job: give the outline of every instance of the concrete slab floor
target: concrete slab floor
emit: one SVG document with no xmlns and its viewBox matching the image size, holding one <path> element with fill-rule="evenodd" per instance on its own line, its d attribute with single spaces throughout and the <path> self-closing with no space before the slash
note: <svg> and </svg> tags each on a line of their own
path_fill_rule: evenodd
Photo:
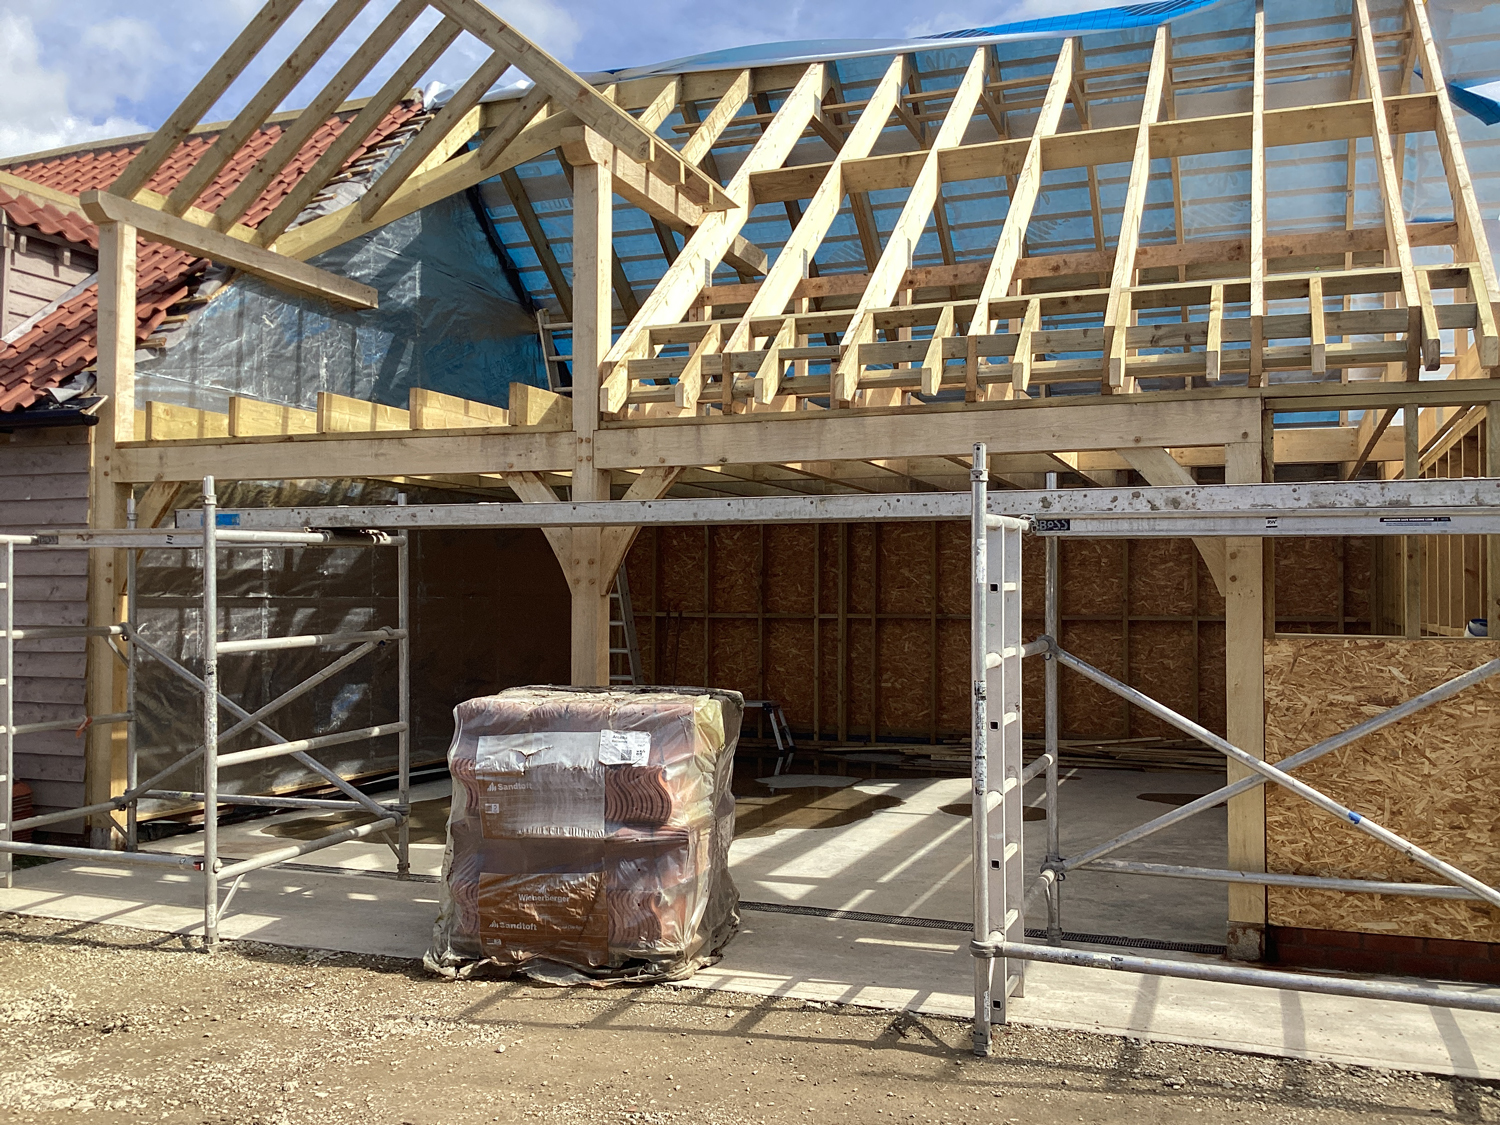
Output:
<svg viewBox="0 0 1500 1125">
<path fill-rule="evenodd" d="M 1011 1015 L 1016 1022 L 1306 1058 L 1500 1079 L 1500 1016 L 1033 964 Z M 964 778 L 864 782 L 842 788 L 789 786 L 797 801 L 755 806 L 760 825 L 736 841 L 730 859 L 742 897 L 748 901 L 967 922 L 969 819 L 958 810 L 969 790 Z M 692 986 L 966 1017 L 972 1012 L 967 936 L 957 931 L 746 910 L 742 930 L 719 963 L 692 978 Z M 359 841 L 315 853 L 302 864 L 247 875 L 221 928 L 223 936 L 292 946 L 413 958 L 425 951 L 437 906 L 442 844 L 414 842 L 412 860 L 421 881 L 396 882 L 393 855 L 383 844 Z M 0 892 L 2 910 L 166 932 L 202 933 L 202 880 L 189 872 L 145 870 L 103 860 L 89 863 L 60 862 L 18 871 L 15 889 Z M 1164 879 L 1069 878 L 1064 921 L 1070 931 L 1222 941 L 1223 891 Z M 1065 851 L 1097 842 L 1168 807 L 1140 794 L 1208 792 L 1219 782 L 1217 775 L 1089 770 L 1067 776 L 1060 790 Z M 1222 861 L 1223 815 L 1219 809 L 1125 853 L 1148 859 Z M 236 859 L 285 844 L 306 812 L 226 826 L 220 850 Z M 159 842 L 153 850 L 195 852 L 202 842 L 191 834 Z M 1039 855 L 1045 824 L 1027 823 L 1027 851 Z M 447 790 L 433 785 L 413 798 L 441 803 Z"/>
</svg>

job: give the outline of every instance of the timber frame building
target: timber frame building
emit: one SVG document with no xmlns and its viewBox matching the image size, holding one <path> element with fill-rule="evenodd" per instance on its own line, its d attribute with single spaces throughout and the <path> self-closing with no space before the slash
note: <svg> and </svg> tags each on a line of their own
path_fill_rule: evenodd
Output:
<svg viewBox="0 0 1500 1125">
<path fill-rule="evenodd" d="M 93 527 L 123 527 L 129 497 L 149 526 L 194 482 L 370 478 L 534 502 L 729 496 L 806 492 L 968 490 L 968 451 L 986 442 L 994 487 L 1039 487 L 1051 472 L 1076 485 L 1157 484 L 1436 476 L 1464 440 L 1485 458 L 1452 474 L 1500 476 L 1500 345 L 1495 264 L 1425 4 L 1360 1 L 1278 22 L 1256 3 L 1154 5 L 1183 13 L 1017 35 L 981 31 L 834 57 L 734 66 L 707 61 L 583 79 L 473 0 L 400 0 L 302 112 L 272 115 L 366 5 L 338 0 L 230 123 L 199 123 L 298 5 L 270 0 L 178 109 L 111 180 L 73 194 L 30 179 L 24 162 L 0 166 L 4 198 L 97 229 L 98 305 L 89 513 Z M 324 392 L 315 403 L 232 396 L 221 410 L 141 399 L 135 366 L 166 313 L 137 288 L 137 263 L 166 247 L 264 281 L 315 307 L 374 309 L 385 295 L 313 259 L 480 185 L 510 272 L 539 315 L 547 378 L 518 378 L 503 403 L 412 386 L 405 401 L 366 401 Z M 1261 539 L 1229 538 L 1198 543 L 1224 607 L 1227 738 L 1252 753 L 1264 746 L 1264 664 L 1271 578 Z M 636 529 L 583 527 L 547 531 L 571 592 L 573 682 L 608 682 L 609 591 Z M 1445 619 L 1500 618 L 1500 549 L 1479 543 Z M 487 58 L 440 106 L 411 98 L 433 63 L 462 34 L 483 44 Z M 1230 865 L 1264 866 L 1264 800 L 1259 791 L 1231 806 Z M 1399 633 L 1422 635 L 1423 553 L 1410 539 L 1393 585 Z M 118 621 L 122 561 L 97 551 L 87 580 L 90 624 Z M 118 741 L 98 727 L 90 735 L 85 787 L 91 803 L 119 792 Z M 89 713 L 110 714 L 119 687 L 108 640 L 90 641 Z M 359 156 L 395 136 L 351 199 L 308 211 Z M 1264 888 L 1231 888 L 1231 926 L 1264 923 Z M 1421 164 L 1422 217 L 1405 207 L 1417 145 L 1438 158 Z M 489 95 L 503 74 L 530 80 L 506 96 Z M 347 100 L 372 74 L 383 82 L 367 100 Z"/>
</svg>

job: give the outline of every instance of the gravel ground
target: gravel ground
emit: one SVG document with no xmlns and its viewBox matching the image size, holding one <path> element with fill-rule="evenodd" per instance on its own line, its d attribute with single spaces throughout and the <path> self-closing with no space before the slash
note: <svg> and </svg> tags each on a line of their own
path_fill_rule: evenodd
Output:
<svg viewBox="0 0 1500 1125">
<path fill-rule="evenodd" d="M 960 1021 L 684 988 L 561 990 L 501 981 L 447 982 L 427 976 L 412 962 L 230 942 L 208 957 L 181 937 L 0 914 L 0 1122 L 110 1122 L 427 1125 L 521 1121 L 731 1125 L 755 1122 L 978 1122 L 1023 1125 L 1081 1122 L 1500 1121 L 1500 1091 L 1486 1083 L 1252 1056 L 1081 1033 L 999 1028 L 997 1056 L 981 1061 L 968 1054 L 968 1027 Z"/>
</svg>

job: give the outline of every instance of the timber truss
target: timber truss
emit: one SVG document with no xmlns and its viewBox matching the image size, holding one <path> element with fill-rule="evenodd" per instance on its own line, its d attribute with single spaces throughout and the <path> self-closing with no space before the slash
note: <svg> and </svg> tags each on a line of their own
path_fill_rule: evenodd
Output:
<svg viewBox="0 0 1500 1125">
<path fill-rule="evenodd" d="M 515 387 L 509 409 L 414 389 L 405 406 L 321 396 L 317 411 L 239 398 L 225 415 L 154 403 L 116 420 L 121 482 L 348 475 L 511 493 L 522 473 L 549 487 L 573 484 L 576 468 L 602 475 L 579 499 L 633 487 L 643 468 L 672 469 L 675 495 L 964 487 L 962 452 L 977 433 L 987 439 L 998 481 L 1034 488 L 1049 470 L 1108 485 L 1129 468 L 1158 485 L 1190 483 L 1193 466 L 1223 464 L 1226 443 L 1263 442 L 1266 462 L 1330 465 L 1349 478 L 1374 461 L 1388 477 L 1410 472 L 1411 446 L 1477 423 L 1496 396 L 1496 277 L 1430 27 L 1420 2 L 1372 17 L 1367 0 L 1355 0 L 1349 17 L 1267 26 L 1262 10 L 1239 38 L 1158 30 L 1136 41 L 1045 40 L 1023 49 L 955 41 L 857 68 L 845 60 L 647 77 L 595 86 L 566 70 L 474 0 L 432 0 L 440 20 L 272 214 L 246 227 L 245 212 L 307 140 L 430 6 L 401 1 L 240 184 L 207 211 L 203 189 L 360 12 L 359 0 L 338 2 L 168 196 L 142 187 L 296 5 L 272 0 L 112 187 L 82 200 L 88 214 L 343 304 L 372 306 L 373 290 L 305 263 L 314 255 L 481 181 L 502 185 L 538 299 L 572 341 L 573 386 Z M 491 54 L 351 205 L 293 225 L 374 126 L 462 33 L 477 37 Z M 1435 137 L 1453 218 L 1410 223 L 1401 204 L 1407 142 Z M 1245 194 L 1211 201 L 1243 208 L 1246 224 L 1194 225 L 1196 161 L 1226 158 Z M 533 200 L 542 165 L 561 170 L 573 211 L 568 238 L 542 228 Z M 1313 160 L 1344 166 L 1336 188 L 1281 190 L 1277 170 Z M 1261 416 L 1337 411 L 1338 423 L 1271 433 Z M 517 99 L 483 100 L 511 66 L 535 83 Z M 653 230 L 662 255 L 654 264 L 620 247 L 639 230 Z M 1069 218 L 1091 231 L 1073 246 L 1048 235 Z M 1357 186 L 1380 207 L 1376 225 L 1356 207 Z M 764 216 L 780 207 L 787 224 L 773 231 Z"/>
</svg>

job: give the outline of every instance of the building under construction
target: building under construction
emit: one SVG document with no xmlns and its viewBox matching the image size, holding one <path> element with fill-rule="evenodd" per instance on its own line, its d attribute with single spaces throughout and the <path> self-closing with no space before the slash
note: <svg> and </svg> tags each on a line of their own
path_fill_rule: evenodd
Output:
<svg viewBox="0 0 1500 1125">
<path fill-rule="evenodd" d="M 1500 237 L 1500 104 L 1486 94 L 1500 9 L 1381 0 L 1178 0 L 916 38 L 771 44 L 600 74 L 576 75 L 475 0 L 398 0 L 365 38 L 349 31 L 366 2 L 337 0 L 298 43 L 279 35 L 296 3 L 271 0 L 154 134 L 0 161 L 0 530 L 7 534 L 0 697 L 8 793 L 29 791 L 34 807 L 8 815 L 0 850 L 201 871 L 209 941 L 246 874 L 324 848 L 361 846 L 403 876 L 418 867 L 413 790 L 442 776 L 457 703 L 521 684 L 692 684 L 741 692 L 750 705 L 738 758 L 775 828 L 778 777 L 825 779 L 833 797 L 797 804 L 802 829 L 870 818 L 853 782 L 941 781 L 975 826 L 955 837 L 954 913 L 972 904 L 976 1012 L 1002 1021 L 1031 961 L 1099 965 L 1114 938 L 1148 971 L 1375 997 L 1399 988 L 1370 974 L 1500 983 L 1500 855 L 1494 822 L 1500 547 L 1500 351 L 1491 238 Z M 906 845 L 876 839 L 852 872 L 780 904 L 826 915 L 870 898 L 870 919 L 928 917 L 923 895 L 881 900 L 880 878 L 911 860 Z M 326 835 L 224 861 L 223 817 L 287 811 L 345 817 Z M 202 121 L 253 58 L 291 52 L 230 122 Z M 483 63 L 443 88 L 430 74 L 458 41 L 482 44 Z M 1144 844 L 1184 824 L 1199 833 L 1170 855 Z M 328 80 L 300 109 L 281 108 L 314 72 Z M 1256 976 L 1285 968 L 1343 969 L 1359 977 Z"/>
</svg>

